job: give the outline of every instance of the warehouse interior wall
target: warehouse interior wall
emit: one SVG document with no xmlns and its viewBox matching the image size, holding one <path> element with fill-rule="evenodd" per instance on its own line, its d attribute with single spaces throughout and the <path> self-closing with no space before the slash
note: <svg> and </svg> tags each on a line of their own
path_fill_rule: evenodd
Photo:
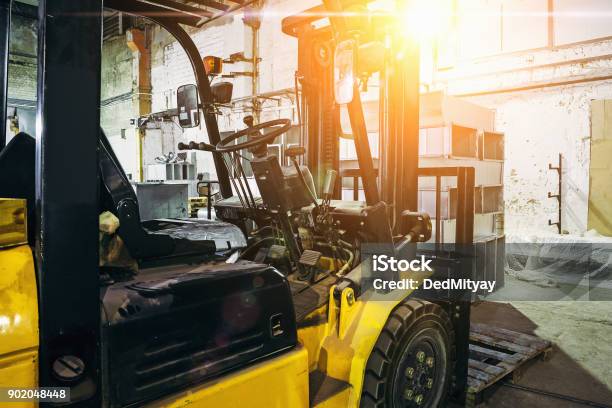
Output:
<svg viewBox="0 0 612 408">
<path fill-rule="evenodd" d="M 134 126 L 129 121 L 136 116 L 132 105 L 133 93 L 132 95 L 133 79 L 132 69 L 134 57 L 126 42 L 125 34 L 104 40 L 102 49 L 100 118 L 101 126 L 109 140 L 128 177 L 134 179 L 138 173 L 138 148 L 137 141 L 134 135 Z"/>
<path fill-rule="evenodd" d="M 549 163 L 556 167 L 559 153 L 563 155 L 562 218 L 562 232 L 581 235 L 591 229 L 589 203 L 589 181 L 591 146 L 591 99 L 612 99 L 612 17 L 607 11 L 610 2 L 603 0 L 454 0 L 456 15 L 447 35 L 438 42 L 433 64 L 435 72 L 423 86 L 428 90 L 442 90 L 451 95 L 461 97 L 496 111 L 496 130 L 505 134 L 504 192 L 505 208 L 505 228 L 508 233 L 545 235 L 557 233 L 556 226 L 549 226 L 547 221 L 557 222 L 558 205 L 556 199 L 548 197 L 547 193 L 558 194 L 557 173 L 548 169 Z"/>
<path fill-rule="evenodd" d="M 555 234 L 555 226 L 548 226 L 548 220 L 557 221 L 557 202 L 546 195 L 557 193 L 557 175 L 547 169 L 550 162 L 555 166 L 559 152 L 564 156 L 563 231 L 580 235 L 591 229 L 609 234 L 596 216 L 600 181 L 604 179 L 592 153 L 601 151 L 591 130 L 591 100 L 612 100 L 612 17 L 607 13 L 596 13 L 607 6 L 605 0 L 469 0 L 461 1 L 447 0 L 454 4 L 456 14 L 453 25 L 445 37 L 439 39 L 434 50 L 422 50 L 428 71 L 422 74 L 424 91 L 442 90 L 496 111 L 496 131 L 505 133 L 504 193 L 507 231 L 540 234 Z M 262 101 L 260 121 L 287 116 L 296 122 L 293 76 L 296 68 L 297 41 L 279 32 L 282 18 L 315 5 L 318 1 L 268 0 L 264 5 L 258 46 L 260 57 L 259 93 L 275 95 Z M 101 123 L 127 173 L 133 176 L 138 173 L 138 147 L 133 125 L 133 55 L 126 42 L 125 32 L 106 39 L 103 44 Z M 33 14 L 14 8 L 9 75 L 9 105 L 20 111 L 18 126 L 32 134 L 36 94 L 36 8 Z M 175 108 L 176 87 L 194 81 L 188 61 L 177 42 L 161 29 L 153 27 L 146 34 L 151 53 L 152 112 Z M 250 55 L 251 30 L 243 24 L 241 12 L 201 29 L 189 29 L 202 55 L 215 55 L 225 58 L 237 51 Z M 147 161 L 170 152 L 179 141 L 208 141 L 204 126 L 184 131 L 172 123 L 163 123 L 150 130 L 150 143 L 145 142 Z M 233 81 L 235 102 L 218 117 L 221 132 L 242 128 L 242 118 L 252 112 L 250 77 L 235 77 Z M 214 176 L 214 168 L 208 153 L 198 152 L 198 171 Z M 248 62 L 225 67 L 229 71 L 249 71 Z M 353 150 L 344 143 L 343 153 L 349 161 Z M 573 10 L 582 10 L 579 17 L 571 15 Z"/>
<path fill-rule="evenodd" d="M 36 56 L 37 50 L 37 8 L 30 5 L 19 4 L 13 6 L 10 37 L 9 64 L 8 70 L 7 127 L 6 139 L 7 143 L 19 130 L 35 136 L 35 122 L 36 104 L 37 62 Z"/>
</svg>

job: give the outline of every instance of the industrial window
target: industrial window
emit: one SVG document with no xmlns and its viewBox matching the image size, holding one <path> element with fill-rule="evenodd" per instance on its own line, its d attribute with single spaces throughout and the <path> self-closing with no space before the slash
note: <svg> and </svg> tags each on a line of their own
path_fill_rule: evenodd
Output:
<svg viewBox="0 0 612 408">
<path fill-rule="evenodd" d="M 470 59 L 498 54 L 501 52 L 501 18 L 502 0 L 468 0 L 466 1 L 457 1 L 457 33 L 459 37 L 459 55 L 461 59 Z"/>
<path fill-rule="evenodd" d="M 502 41 L 501 48 L 503 53 L 512 52 L 546 47 L 549 43 L 548 38 L 548 0 L 507 0 L 502 3 Z"/>
<path fill-rule="evenodd" d="M 467 60 L 507 53 L 595 40 L 612 36 L 612 2 L 606 0 L 455 0 L 456 18 L 448 38 L 440 39 L 438 46 L 438 68 L 449 68 L 453 66 L 456 58 L 460 60 Z"/>
<path fill-rule="evenodd" d="M 592 40 L 599 38 L 612 36 L 612 2 L 609 0 L 553 0 L 554 20 L 554 41 L 555 45 L 560 45 Z"/>
<path fill-rule="evenodd" d="M 448 38 L 442 38 L 438 45 L 438 67 L 443 68 L 451 67 L 454 62 L 455 55 L 461 60 L 467 60 L 506 53 L 545 47 L 549 45 L 550 41 L 549 0 L 455 0 L 454 5 L 456 17 Z"/>
</svg>

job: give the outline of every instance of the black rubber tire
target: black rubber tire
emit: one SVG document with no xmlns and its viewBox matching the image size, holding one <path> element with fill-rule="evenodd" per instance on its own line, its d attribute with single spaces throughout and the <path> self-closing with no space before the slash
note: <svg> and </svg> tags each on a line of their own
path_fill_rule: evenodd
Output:
<svg viewBox="0 0 612 408">
<path fill-rule="evenodd" d="M 380 334 L 366 365 L 363 388 L 359 407 L 366 408 L 375 407 L 396 408 L 410 406 L 429 407 L 433 408 L 444 407 L 455 365 L 455 337 L 452 325 L 447 313 L 438 305 L 422 300 L 411 299 L 404 302 L 392 312 Z M 437 343 L 433 345 L 439 348 L 439 356 L 445 360 L 436 362 L 435 368 L 436 378 L 431 389 L 431 394 L 423 405 L 410 402 L 398 403 L 398 395 L 404 368 L 409 356 L 408 350 L 421 341 Z"/>
</svg>

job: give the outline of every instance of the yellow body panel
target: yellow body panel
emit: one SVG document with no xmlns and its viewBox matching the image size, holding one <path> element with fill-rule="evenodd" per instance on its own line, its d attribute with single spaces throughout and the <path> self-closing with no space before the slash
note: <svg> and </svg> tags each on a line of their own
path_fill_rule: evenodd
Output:
<svg viewBox="0 0 612 408">
<path fill-rule="evenodd" d="M 201 408 L 221 407 L 226 408 L 262 407 L 269 408 L 305 408 L 309 406 L 308 399 L 308 358 L 306 349 L 301 346 L 294 350 L 277 357 L 225 376 L 219 379 L 205 383 L 169 397 L 161 399 L 147 406 L 152 407 L 159 407 L 178 408 L 182 407 Z"/>
<path fill-rule="evenodd" d="M 27 387 L 35 387 L 37 383 L 37 365 L 39 336 L 38 331 L 38 310 L 35 272 L 32 252 L 29 246 L 24 245 L 0 250 L 0 386 Z M 16 407 L 34 406 L 33 403 L 11 404 Z"/>
<path fill-rule="evenodd" d="M 0 359 L 3 355 L 38 347 L 38 310 L 35 272 L 32 251 L 27 245 L 0 250 Z"/>
<path fill-rule="evenodd" d="M 322 347 L 327 357 L 319 362 L 325 366 L 319 366 L 330 376 L 348 382 L 351 386 L 349 390 L 348 403 L 341 406 L 348 407 L 358 407 L 361 395 L 366 364 L 372 350 L 391 312 L 409 293 L 406 291 L 404 296 L 398 299 L 398 295 L 381 297 L 377 300 L 369 299 L 364 299 L 349 301 L 353 296 L 352 289 L 348 288 L 342 292 L 340 309 L 330 310 L 330 315 L 335 312 L 337 316 L 330 316 L 330 320 L 338 319 L 338 330 L 331 331 L 328 336 L 324 339 Z"/>
<path fill-rule="evenodd" d="M 7 387 L 33 388 L 38 386 L 36 373 L 38 369 L 37 363 L 38 355 L 38 348 L 11 353 L 0 356 L 0 387 Z M 10 408 L 18 408 L 35 407 L 38 405 L 33 402 L 15 402 L 10 404 Z"/>
<path fill-rule="evenodd" d="M 305 345 L 309 353 L 309 367 L 310 371 L 317 369 L 336 379 L 349 383 L 349 388 L 318 404 L 316 408 L 335 408 L 358 407 L 361 395 L 366 364 L 373 348 L 389 316 L 398 304 L 410 295 L 411 291 L 396 291 L 386 294 L 375 293 L 370 291 L 362 295 L 359 299 L 355 299 L 352 289 L 348 288 L 342 292 L 339 306 L 333 299 L 334 287 L 330 291 L 330 307 L 326 307 L 317 311 L 327 310 L 327 322 L 317 326 L 304 328 L 298 331 L 298 337 L 301 343 Z M 424 277 L 413 273 L 410 277 L 420 280 Z"/>
<path fill-rule="evenodd" d="M 185 407 L 226 407 L 230 408 L 257 407 L 309 407 L 308 373 L 318 369 L 332 377 L 350 383 L 349 387 L 316 405 L 316 408 L 335 408 L 358 407 L 361 394 L 364 373 L 368 358 L 390 313 L 411 292 L 395 293 L 384 295 L 368 293 L 355 302 L 351 289 L 345 289 L 342 294 L 340 306 L 324 306 L 309 315 L 306 320 L 315 319 L 323 314 L 328 318 L 326 322 L 299 329 L 298 338 L 301 345 L 298 349 L 270 360 L 265 361 L 248 368 L 219 378 L 149 404 L 150 407 L 180 408 Z M 330 300 L 333 293 L 334 288 L 330 289 Z"/>
<path fill-rule="evenodd" d="M 328 312 L 328 306 L 324 305 L 307 316 L 304 321 L 306 321 L 318 319 L 321 323 L 311 325 L 298 329 L 298 340 L 306 349 L 308 353 L 308 367 L 311 372 L 317 369 L 322 340 L 326 334 L 328 329 L 326 324 Z"/>
<path fill-rule="evenodd" d="M 9 247 L 18 245 L 27 244 L 27 209 L 26 200 L 22 199 L 10 199 L 0 198 L 0 248 L 5 247 Z"/>
</svg>

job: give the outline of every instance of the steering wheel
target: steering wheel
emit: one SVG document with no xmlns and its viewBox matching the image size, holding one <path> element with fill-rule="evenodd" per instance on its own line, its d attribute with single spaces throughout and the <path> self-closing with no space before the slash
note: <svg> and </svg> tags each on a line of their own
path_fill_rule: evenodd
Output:
<svg viewBox="0 0 612 408">
<path fill-rule="evenodd" d="M 235 152 L 237 151 L 254 147 L 263 144 L 267 144 L 273 141 L 278 136 L 288 131 L 291 127 L 291 120 L 287 119 L 278 119 L 261 123 L 257 125 L 243 129 L 230 135 L 216 145 L 216 151 L 223 153 Z M 273 127 L 281 125 L 283 126 L 259 137 L 240 143 L 233 145 L 228 145 L 232 142 L 244 136 L 258 132 L 260 130 Z"/>
</svg>

